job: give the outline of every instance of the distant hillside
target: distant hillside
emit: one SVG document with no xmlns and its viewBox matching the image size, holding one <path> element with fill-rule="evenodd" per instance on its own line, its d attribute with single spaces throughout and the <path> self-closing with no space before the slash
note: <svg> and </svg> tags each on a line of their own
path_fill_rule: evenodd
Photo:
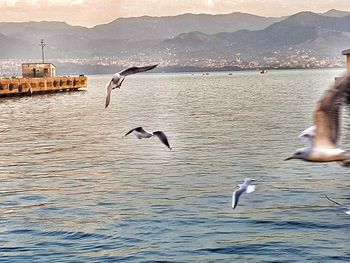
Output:
<svg viewBox="0 0 350 263">
<path fill-rule="evenodd" d="M 71 26 L 63 22 L 35 22 L 13 23 L 0 22 L 0 33 L 10 36 L 19 36 L 30 39 L 39 38 L 45 38 L 63 35 L 76 35 L 86 37 L 90 39 L 113 39 L 135 41 L 139 41 L 147 39 L 164 39 L 173 37 L 179 34 L 195 31 L 200 31 L 209 34 L 221 32 L 233 32 L 241 29 L 256 30 L 262 29 L 284 18 L 276 18 L 264 17 L 243 13 L 232 13 L 221 15 L 197 14 L 185 14 L 176 16 L 160 17 L 151 17 L 147 16 L 131 18 L 119 18 L 107 24 L 98 25 L 93 28 L 88 28 L 76 26 Z"/>
<path fill-rule="evenodd" d="M 201 31 L 205 33 L 210 34 L 221 32 L 233 32 L 240 29 L 247 29 L 252 30 L 261 29 L 283 18 L 271 18 L 263 17 L 242 13 L 233 13 L 231 14 L 218 15 L 196 14 L 185 14 L 177 16 L 167 17 L 152 17 L 120 18 L 110 23 L 89 28 L 77 26 L 71 26 L 63 22 L 32 22 L 16 23 L 4 22 L 0 23 L 0 33 L 10 37 L 3 44 L 26 50 L 26 57 L 38 57 L 39 52 L 38 45 L 40 39 L 44 39 L 47 44 L 46 49 L 47 57 L 56 58 L 68 57 L 79 58 L 99 56 L 119 56 L 121 52 L 125 56 L 135 52 L 142 52 L 164 40 L 180 34 L 195 31 Z M 6 55 L 15 58 L 22 58 L 21 52 L 10 52 Z"/>
<path fill-rule="evenodd" d="M 350 15 L 350 12 L 344 11 L 333 9 L 330 10 L 322 14 L 325 16 L 334 17 L 344 17 Z"/>
<path fill-rule="evenodd" d="M 185 14 L 176 16 L 164 17 L 150 17 L 148 16 L 132 18 L 119 18 L 108 24 L 95 26 L 91 32 L 90 36 L 92 37 L 134 40 L 153 39 L 161 39 L 170 38 L 180 34 L 196 31 L 202 32 L 208 34 L 212 34 L 220 32 L 232 32 L 243 29 L 254 30 L 260 30 L 274 23 L 282 20 L 283 18 L 264 17 L 243 13 L 235 12 L 235 13 L 219 15 L 197 14 Z"/>
<path fill-rule="evenodd" d="M 4 34 L 8 36 L 21 38 L 26 40 L 30 42 L 34 39 L 38 43 L 38 39 L 50 37 L 58 35 L 85 35 L 89 30 L 88 28 L 77 26 L 71 26 L 64 22 L 50 22 L 44 21 L 42 22 L 23 22 L 19 23 L 11 22 L 0 22 L 0 33 Z"/>
<path fill-rule="evenodd" d="M 350 48 L 350 15 L 343 11 L 331 10 L 323 14 L 317 14 L 310 12 L 303 12 L 284 18 L 269 18 L 241 13 L 234 13 L 223 15 L 186 14 L 172 17 L 155 17 L 121 18 L 105 25 L 100 25 L 93 28 L 74 26 L 59 22 L 0 23 L 0 58 L 18 58 L 22 59 L 33 58 L 41 59 L 40 53 L 39 40 L 44 37 L 46 43 L 45 52 L 47 58 L 72 60 L 77 59 L 112 58 L 119 63 L 128 63 L 132 61 L 151 62 L 159 61 L 168 66 L 184 65 L 191 66 L 194 62 L 197 68 L 211 60 L 221 61 L 239 60 L 252 61 L 272 57 L 276 60 L 287 56 L 293 52 L 304 52 L 326 58 L 339 57 L 341 50 Z"/>
<path fill-rule="evenodd" d="M 34 49 L 32 49 L 30 45 L 27 44 L 24 40 L 6 36 L 4 34 L 0 34 L 0 58 L 3 59 L 8 59 L 20 57 L 25 58 L 29 58 L 34 54 L 36 53 Z M 40 52 L 38 49 L 38 54 L 39 56 Z"/>
<path fill-rule="evenodd" d="M 169 49 L 176 54 L 180 55 L 184 53 L 188 56 L 193 53 L 197 56 L 211 57 L 223 55 L 227 55 L 239 53 L 244 57 L 253 57 L 266 56 L 267 54 L 291 48 L 305 48 L 319 52 L 323 55 L 335 56 L 339 55 L 341 50 L 349 47 L 350 43 L 350 16 L 338 18 L 336 17 L 328 17 L 309 12 L 303 12 L 292 16 L 280 22 L 275 23 L 265 29 L 256 31 L 242 30 L 232 33 L 226 32 L 209 35 L 197 32 L 183 34 L 171 39 L 165 40 L 158 45 L 158 51 L 165 49 Z"/>
</svg>

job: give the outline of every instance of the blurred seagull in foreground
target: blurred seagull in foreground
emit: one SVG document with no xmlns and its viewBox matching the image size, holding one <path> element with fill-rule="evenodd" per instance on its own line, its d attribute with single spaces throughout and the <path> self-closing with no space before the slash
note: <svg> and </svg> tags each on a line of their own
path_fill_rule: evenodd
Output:
<svg viewBox="0 0 350 263">
<path fill-rule="evenodd" d="M 243 183 L 238 185 L 239 188 L 233 192 L 232 201 L 232 209 L 235 209 L 238 203 L 240 197 L 244 192 L 249 193 L 254 192 L 255 190 L 255 185 L 250 184 L 254 181 L 257 181 L 254 179 L 246 178 Z"/>
<path fill-rule="evenodd" d="M 350 91 L 350 73 L 348 73 L 340 79 L 336 80 L 335 84 L 328 89 L 318 102 L 314 114 L 314 124 L 315 128 L 311 127 L 305 130 L 300 136 L 304 137 L 308 137 L 309 146 L 299 149 L 291 156 L 284 160 L 299 159 L 311 162 L 333 162 L 337 161 L 342 162 L 342 165 L 346 166 L 350 164 L 350 153 L 338 148 L 340 136 L 341 108 L 347 101 Z"/>
<path fill-rule="evenodd" d="M 125 137 L 131 133 L 135 134 L 135 136 L 139 139 L 146 138 L 150 138 L 154 136 L 157 136 L 161 142 L 165 145 L 171 150 L 173 148 L 171 148 L 169 143 L 167 137 L 164 132 L 160 131 L 151 132 L 147 131 L 145 131 L 142 127 L 139 127 L 135 128 L 126 133 L 123 137 Z"/>
<path fill-rule="evenodd" d="M 344 212 L 349 215 L 350 215 L 350 207 L 336 201 L 332 199 L 327 195 L 324 196 L 330 201 L 336 204 L 341 208 L 346 211 L 344 211 Z"/>
<path fill-rule="evenodd" d="M 120 88 L 126 76 L 133 74 L 147 71 L 152 69 L 156 67 L 158 64 L 149 66 L 141 67 L 130 67 L 119 72 L 114 74 L 112 80 L 107 84 L 106 89 L 106 99 L 105 108 L 107 108 L 110 102 L 111 91 L 116 88 Z"/>
</svg>

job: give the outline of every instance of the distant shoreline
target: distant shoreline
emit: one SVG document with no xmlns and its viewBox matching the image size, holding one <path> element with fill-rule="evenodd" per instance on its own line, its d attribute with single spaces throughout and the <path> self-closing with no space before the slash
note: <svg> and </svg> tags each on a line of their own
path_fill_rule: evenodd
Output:
<svg viewBox="0 0 350 263">
<path fill-rule="evenodd" d="M 218 68 L 184 67 L 159 67 L 151 71 L 154 73 L 195 73 L 218 72 L 228 72 L 251 71 L 259 71 L 263 69 L 268 71 L 289 70 L 301 70 L 324 69 L 345 69 L 345 67 L 315 67 L 311 68 L 297 67 L 287 67 L 271 68 L 267 67 L 251 68 L 227 67 Z M 61 75 L 71 75 L 78 74 L 93 75 L 114 74 L 122 69 L 119 67 L 99 67 L 93 66 L 71 67 L 57 66 L 57 73 Z"/>
<path fill-rule="evenodd" d="M 265 67 L 261 66 L 257 67 L 242 68 L 238 66 L 210 67 L 177 66 L 164 66 L 162 67 L 160 63 L 158 67 L 152 70 L 152 73 L 196 73 L 219 72 L 232 72 L 255 71 L 267 70 L 267 71 L 290 70 L 301 70 L 324 69 L 344 69 L 347 67 L 344 65 L 340 66 L 308 67 L 301 66 L 289 67 Z M 52 62 L 56 67 L 56 71 L 57 75 L 81 75 L 79 74 L 88 75 L 94 75 L 113 74 L 120 71 L 126 67 L 132 66 L 132 64 L 128 64 L 124 66 L 117 65 L 113 66 L 102 65 L 63 63 L 59 63 L 52 61 Z M 15 68 L 9 69 L 2 68 L 2 72 L 0 69 L 0 75 L 8 77 L 11 76 L 17 76 L 21 75 L 20 62 L 17 61 Z M 143 62 L 142 65 L 146 65 Z"/>
</svg>

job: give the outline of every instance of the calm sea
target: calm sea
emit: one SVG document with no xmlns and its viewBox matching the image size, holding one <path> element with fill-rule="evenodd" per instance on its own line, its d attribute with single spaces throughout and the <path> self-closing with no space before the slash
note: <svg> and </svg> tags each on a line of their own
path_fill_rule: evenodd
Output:
<svg viewBox="0 0 350 263">
<path fill-rule="evenodd" d="M 315 103 L 323 92 L 344 70 L 292 70 L 288 71 L 270 71 L 264 75 L 254 72 L 195 74 L 149 74 L 128 76 L 121 90 L 114 91 L 109 108 L 104 109 L 105 86 L 111 75 L 89 76 L 89 91 L 0 99 L 0 262 L 192 262 L 350 262 L 350 217 L 324 198 L 325 194 L 350 205 L 350 170 L 335 164 L 315 164 L 297 161 L 283 162 L 285 158 L 303 145 L 296 135 L 312 124 L 312 113 Z M 123 134 L 139 125 L 150 131 L 161 130 L 167 134 L 174 150 L 170 151 L 155 138 L 139 140 L 132 135 L 122 139 Z M 231 209 L 232 191 L 247 177 L 257 179 L 255 193 L 243 195 L 236 210 Z M 350 148 L 349 122 L 345 118 L 343 148 Z"/>
</svg>

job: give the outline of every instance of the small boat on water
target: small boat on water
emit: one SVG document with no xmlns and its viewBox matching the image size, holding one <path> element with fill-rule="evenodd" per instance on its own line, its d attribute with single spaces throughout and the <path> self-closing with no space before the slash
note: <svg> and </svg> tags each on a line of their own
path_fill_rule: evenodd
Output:
<svg viewBox="0 0 350 263">
<path fill-rule="evenodd" d="M 268 72 L 266 71 L 268 70 L 264 69 L 260 71 L 260 74 L 264 74 Z"/>
</svg>

